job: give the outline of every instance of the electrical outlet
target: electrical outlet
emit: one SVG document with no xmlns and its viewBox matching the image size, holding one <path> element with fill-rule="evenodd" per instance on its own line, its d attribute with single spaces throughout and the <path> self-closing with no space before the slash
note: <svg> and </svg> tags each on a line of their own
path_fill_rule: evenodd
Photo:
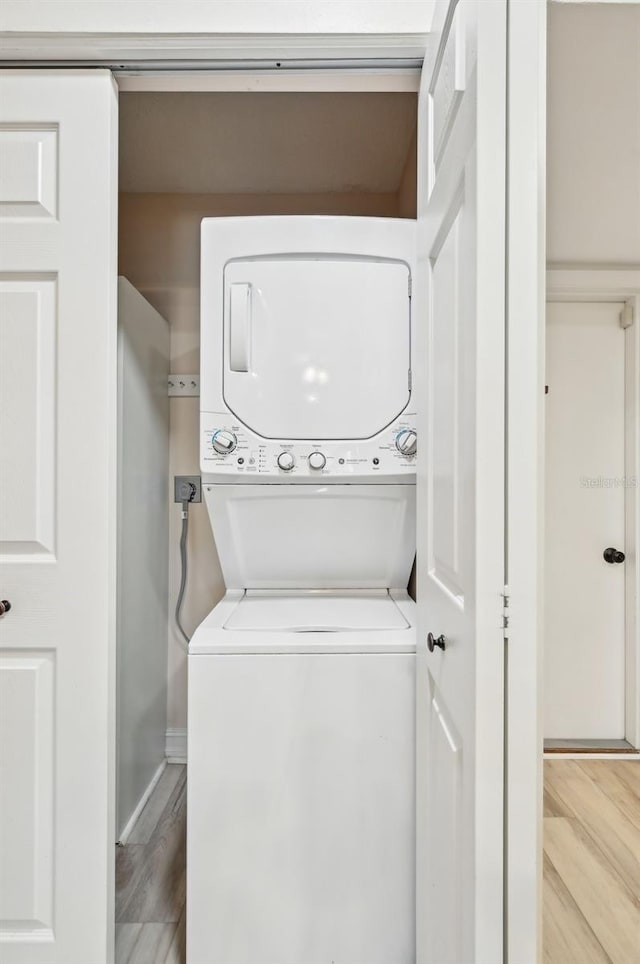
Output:
<svg viewBox="0 0 640 964">
<path fill-rule="evenodd" d="M 201 476 L 174 476 L 174 502 L 181 502 L 186 501 L 200 503 L 202 500 L 201 485 Z"/>
</svg>

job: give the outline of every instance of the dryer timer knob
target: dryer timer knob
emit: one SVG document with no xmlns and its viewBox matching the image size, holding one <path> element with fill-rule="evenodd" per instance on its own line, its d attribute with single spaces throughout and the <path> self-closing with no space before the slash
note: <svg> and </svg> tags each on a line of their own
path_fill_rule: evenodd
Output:
<svg viewBox="0 0 640 964">
<path fill-rule="evenodd" d="M 417 448 L 417 434 L 414 430 L 406 429 L 398 433 L 395 442 L 397 450 L 404 456 L 409 457 L 415 455 Z"/>
<path fill-rule="evenodd" d="M 290 452 L 286 451 L 281 452 L 277 459 L 277 463 L 280 469 L 287 472 L 292 470 L 294 466 L 295 462 L 294 457 Z"/>
<path fill-rule="evenodd" d="M 224 430 L 218 430 L 213 434 L 211 442 L 213 448 L 218 454 L 225 455 L 229 454 L 234 451 L 237 445 L 237 437 L 233 432 Z"/>
</svg>

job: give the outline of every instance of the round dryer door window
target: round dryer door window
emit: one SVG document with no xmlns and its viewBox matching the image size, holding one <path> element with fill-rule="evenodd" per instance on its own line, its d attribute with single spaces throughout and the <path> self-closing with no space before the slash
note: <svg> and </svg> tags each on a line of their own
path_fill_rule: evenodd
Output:
<svg viewBox="0 0 640 964">
<path fill-rule="evenodd" d="M 224 273 L 224 373 L 223 386 L 225 402 L 241 422 L 261 436 L 268 438 L 326 440 L 369 438 L 384 429 L 406 408 L 410 397 L 410 273 L 408 265 L 397 261 L 299 257 L 230 261 Z"/>
</svg>

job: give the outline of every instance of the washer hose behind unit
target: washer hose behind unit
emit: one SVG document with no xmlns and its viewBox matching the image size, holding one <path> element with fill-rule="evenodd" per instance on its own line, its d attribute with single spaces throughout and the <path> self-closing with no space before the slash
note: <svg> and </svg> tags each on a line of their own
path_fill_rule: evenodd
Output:
<svg viewBox="0 0 640 964">
<path fill-rule="evenodd" d="M 180 614 L 187 581 L 187 546 L 188 524 L 188 513 L 189 501 L 183 501 L 182 506 L 182 526 L 180 542 L 181 574 L 181 581 L 175 609 L 175 621 L 178 628 L 187 645 L 190 640 L 181 623 Z"/>
</svg>

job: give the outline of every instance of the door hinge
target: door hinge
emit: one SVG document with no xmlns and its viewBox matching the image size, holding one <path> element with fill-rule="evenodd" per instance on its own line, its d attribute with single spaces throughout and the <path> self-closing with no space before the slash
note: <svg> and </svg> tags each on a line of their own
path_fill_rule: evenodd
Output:
<svg viewBox="0 0 640 964">
<path fill-rule="evenodd" d="M 632 302 L 629 301 L 625 303 L 619 316 L 620 326 L 622 329 L 626 329 L 632 326 L 634 322 L 634 307 Z"/>
<path fill-rule="evenodd" d="M 412 278 L 410 274 L 408 276 L 408 297 L 411 298 L 412 296 Z"/>
<path fill-rule="evenodd" d="M 502 597 L 503 602 L 502 613 L 502 628 L 505 630 L 509 628 L 510 614 L 509 610 L 510 602 L 510 594 L 509 587 L 505 585 L 503 588 Z"/>
</svg>

